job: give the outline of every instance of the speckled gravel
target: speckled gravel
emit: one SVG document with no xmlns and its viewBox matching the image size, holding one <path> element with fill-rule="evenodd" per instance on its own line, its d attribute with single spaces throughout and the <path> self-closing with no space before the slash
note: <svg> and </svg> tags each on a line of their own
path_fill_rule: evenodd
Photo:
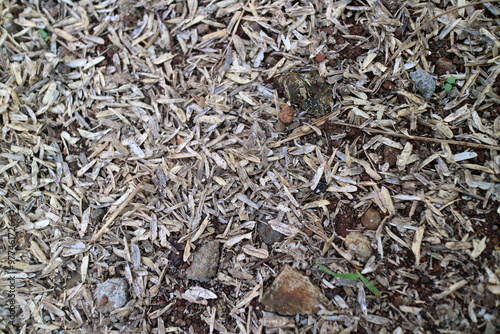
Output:
<svg viewBox="0 0 500 334">
<path fill-rule="evenodd" d="M 220 256 L 219 243 L 215 241 L 212 241 L 205 244 L 195 252 L 193 260 L 190 267 L 186 270 L 186 274 L 187 278 L 203 282 L 208 282 L 212 278 L 216 276 Z"/>
<path fill-rule="evenodd" d="M 128 284 L 126 280 L 121 278 L 111 278 L 102 283 L 98 284 L 96 290 L 95 294 L 96 306 L 98 311 L 104 313 L 109 313 L 119 308 L 124 306 L 128 301 Z"/>
</svg>

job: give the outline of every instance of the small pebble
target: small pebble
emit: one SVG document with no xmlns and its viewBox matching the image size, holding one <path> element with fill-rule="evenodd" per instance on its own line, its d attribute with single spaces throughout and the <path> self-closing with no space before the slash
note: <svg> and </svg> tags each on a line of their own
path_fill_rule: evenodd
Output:
<svg viewBox="0 0 500 334">
<path fill-rule="evenodd" d="M 196 29 L 197 29 L 198 34 L 204 34 L 208 31 L 209 27 L 207 24 L 199 24 Z"/>
<path fill-rule="evenodd" d="M 91 212 L 91 217 L 95 222 L 96 225 L 102 221 L 107 211 L 108 210 L 101 208 L 97 208 L 99 209 L 93 209 Z"/>
<path fill-rule="evenodd" d="M 212 241 L 205 244 L 194 253 L 193 261 L 190 266 L 186 271 L 186 276 L 191 279 L 203 282 L 207 282 L 217 274 L 218 265 L 220 256 L 219 243 L 216 241 Z"/>
<path fill-rule="evenodd" d="M 307 125 L 303 125 L 301 128 L 301 132 L 306 133 L 307 133 L 311 132 L 311 128 Z"/>
<path fill-rule="evenodd" d="M 431 97 L 435 90 L 436 86 L 436 81 L 432 75 L 425 71 L 421 69 L 417 69 L 416 71 L 411 74 L 411 78 L 415 85 L 418 91 L 423 97 L 427 99 L 431 98 Z"/>
<path fill-rule="evenodd" d="M 290 105 L 285 104 L 282 108 L 279 115 L 279 119 L 282 123 L 287 124 L 292 123 L 293 121 L 293 110 Z"/>
<path fill-rule="evenodd" d="M 401 298 L 402 297 L 397 296 L 395 297 L 393 302 L 394 306 L 398 307 L 402 305 L 403 305 L 404 302 L 403 301 Z"/>
<path fill-rule="evenodd" d="M 317 62 L 322 62 L 324 59 L 325 61 L 326 55 L 317 55 L 316 54 L 315 59 Z"/>
<path fill-rule="evenodd" d="M 283 123 L 284 122 L 278 121 L 275 126 L 275 130 L 279 132 L 282 132 L 286 127 L 287 126 Z"/>
<path fill-rule="evenodd" d="M 381 216 L 378 210 L 375 209 L 370 207 L 363 215 L 361 219 L 362 225 L 368 229 L 371 230 L 376 230 L 378 227 L 381 221 Z"/>
<path fill-rule="evenodd" d="M 431 279 L 427 276 L 425 275 L 419 278 L 419 284 L 422 285 L 426 285 L 430 283 L 431 281 Z"/>
<path fill-rule="evenodd" d="M 390 81 L 385 81 L 382 86 L 385 90 L 389 91 L 393 91 L 395 88 L 394 84 Z"/>
<path fill-rule="evenodd" d="M 119 308 L 124 306 L 128 301 L 128 284 L 126 280 L 121 278 L 111 278 L 102 283 L 98 284 L 95 293 L 96 306 L 98 311 L 104 313 L 109 313 Z"/>
<path fill-rule="evenodd" d="M 367 259 L 371 256 L 371 250 L 370 243 L 367 237 L 362 234 L 358 232 L 350 232 L 345 238 L 344 242 L 347 249 L 353 251 L 358 259 L 363 261 Z"/>
</svg>

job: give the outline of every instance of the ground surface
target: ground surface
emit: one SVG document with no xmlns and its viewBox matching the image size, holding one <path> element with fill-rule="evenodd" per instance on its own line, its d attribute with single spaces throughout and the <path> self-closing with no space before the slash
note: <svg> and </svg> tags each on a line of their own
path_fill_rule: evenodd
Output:
<svg viewBox="0 0 500 334">
<path fill-rule="evenodd" d="M 500 193 L 500 82 L 498 5 L 489 2 L 454 10 L 467 1 L 247 1 L 105 1 L 47 1 L 4 1 L 0 3 L 0 108 L 2 130 L 0 136 L 0 215 L 2 219 L 0 326 L 4 333 L 136 333 L 140 332 L 223 333 L 493 333 L 499 329 Z M 267 312 L 262 297 L 286 264 L 307 277 L 329 301 L 311 314 L 292 316 Z M 123 278 L 128 284 L 126 304 L 118 309 L 103 311 L 109 297 L 96 297 L 96 288 L 110 278 Z M 195 252 L 209 241 L 216 241 L 213 256 L 199 261 L 218 270 L 206 283 L 186 278 Z M 335 273 L 361 272 L 383 295 L 377 296 L 359 281 L 335 278 L 318 269 L 318 261 Z M 418 68 L 434 75 L 436 86 L 429 100 L 410 77 Z M 343 240 L 352 232 L 360 232 L 369 252 L 367 257 Z M 286 103 L 291 105 L 293 122 L 284 125 L 287 110 L 281 110 Z M 456 78 L 449 88 L 444 86 L 450 77 Z"/>
</svg>

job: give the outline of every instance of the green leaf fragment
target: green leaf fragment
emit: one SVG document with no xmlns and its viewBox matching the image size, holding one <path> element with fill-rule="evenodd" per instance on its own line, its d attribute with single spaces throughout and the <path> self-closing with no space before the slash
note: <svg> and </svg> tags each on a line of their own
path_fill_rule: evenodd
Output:
<svg viewBox="0 0 500 334">
<path fill-rule="evenodd" d="M 323 265 L 319 264 L 320 269 L 324 272 L 335 277 L 343 279 L 353 280 L 359 278 L 359 274 L 355 273 L 351 274 L 340 274 L 334 273 L 329 270 L 325 267 Z"/>
<path fill-rule="evenodd" d="M 368 289 L 374 293 L 379 296 L 381 295 L 381 292 L 368 280 L 363 276 L 362 275 L 361 273 L 357 272 L 358 275 L 359 273 L 359 277 L 361 280 L 365 285 Z"/>
<path fill-rule="evenodd" d="M 447 83 L 446 83 L 444 87 L 445 90 L 447 91 L 451 91 L 453 87 L 451 84 Z"/>
<path fill-rule="evenodd" d="M 452 76 L 450 76 L 449 78 L 448 76 L 447 83 L 452 84 L 454 84 L 456 82 L 456 78 Z"/>
<path fill-rule="evenodd" d="M 47 31 L 46 33 L 43 29 L 39 29 L 39 32 L 42 38 L 46 41 L 48 41 L 50 38 L 47 33 Z"/>
<path fill-rule="evenodd" d="M 357 273 L 345 274 L 340 274 L 334 273 L 332 272 L 322 265 L 318 263 L 319 268 L 324 272 L 337 278 L 352 280 L 359 278 L 360 278 L 367 288 L 374 293 L 379 296 L 381 295 L 381 292 L 368 280 L 358 271 L 355 272 Z"/>
</svg>

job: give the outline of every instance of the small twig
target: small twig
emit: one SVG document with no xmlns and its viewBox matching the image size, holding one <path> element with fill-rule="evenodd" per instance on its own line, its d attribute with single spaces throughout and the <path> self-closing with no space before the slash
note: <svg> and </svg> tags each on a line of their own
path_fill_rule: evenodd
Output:
<svg viewBox="0 0 500 334">
<path fill-rule="evenodd" d="M 331 120 L 331 118 L 339 115 L 333 112 L 318 119 L 317 119 L 312 123 L 316 126 L 320 126 L 328 121 L 333 124 L 355 128 L 369 132 L 379 134 L 412 140 L 439 143 L 445 143 L 453 145 L 459 145 L 482 149 L 489 149 L 497 151 L 500 151 L 500 146 L 487 145 L 487 144 L 472 143 L 463 141 L 430 138 L 428 137 L 412 136 L 403 134 L 393 133 L 381 130 L 359 126 L 338 121 Z M 290 134 L 287 138 L 270 145 L 270 147 L 279 147 L 284 143 L 294 139 L 296 139 L 311 133 L 309 132 L 302 132 L 300 127 L 297 130 Z M 344 108 L 340 111 L 342 112 L 347 109 Z"/>
<path fill-rule="evenodd" d="M 144 182 L 143 181 L 136 186 L 136 187 L 124 201 L 112 215 L 111 215 L 107 221 L 98 232 L 94 235 L 90 241 L 90 243 L 92 243 L 96 241 L 106 230 L 118 216 L 129 203 L 141 190 Z"/>
<path fill-rule="evenodd" d="M 262 260 L 253 265 L 249 267 L 249 270 L 253 270 L 259 266 L 263 264 L 273 260 L 276 259 L 280 258 L 286 255 L 287 254 L 277 254 L 279 255 L 275 255 Z"/>
<path fill-rule="evenodd" d="M 332 124 L 356 128 L 369 132 L 407 139 L 411 140 L 415 140 L 428 142 L 441 143 L 445 143 L 455 145 L 459 145 L 476 148 L 485 149 L 489 149 L 493 150 L 500 151 L 500 146 L 496 146 L 483 144 L 473 143 L 462 141 L 442 139 L 430 138 L 429 137 L 413 136 L 403 134 L 393 133 L 381 130 L 370 128 L 363 127 L 356 125 L 345 123 L 344 122 L 330 121 Z"/>
<path fill-rule="evenodd" d="M 438 18 L 445 15 L 458 10 L 465 8 L 482 4 L 487 3 L 491 3 L 500 2 L 500 0 L 482 0 L 484 1 L 479 1 L 460 6 L 456 6 L 439 14 L 434 16 L 426 21 L 409 36 L 401 45 L 391 58 L 393 60 L 403 51 L 405 46 L 409 43 L 410 39 L 417 35 L 420 31 L 432 22 Z"/>
</svg>

